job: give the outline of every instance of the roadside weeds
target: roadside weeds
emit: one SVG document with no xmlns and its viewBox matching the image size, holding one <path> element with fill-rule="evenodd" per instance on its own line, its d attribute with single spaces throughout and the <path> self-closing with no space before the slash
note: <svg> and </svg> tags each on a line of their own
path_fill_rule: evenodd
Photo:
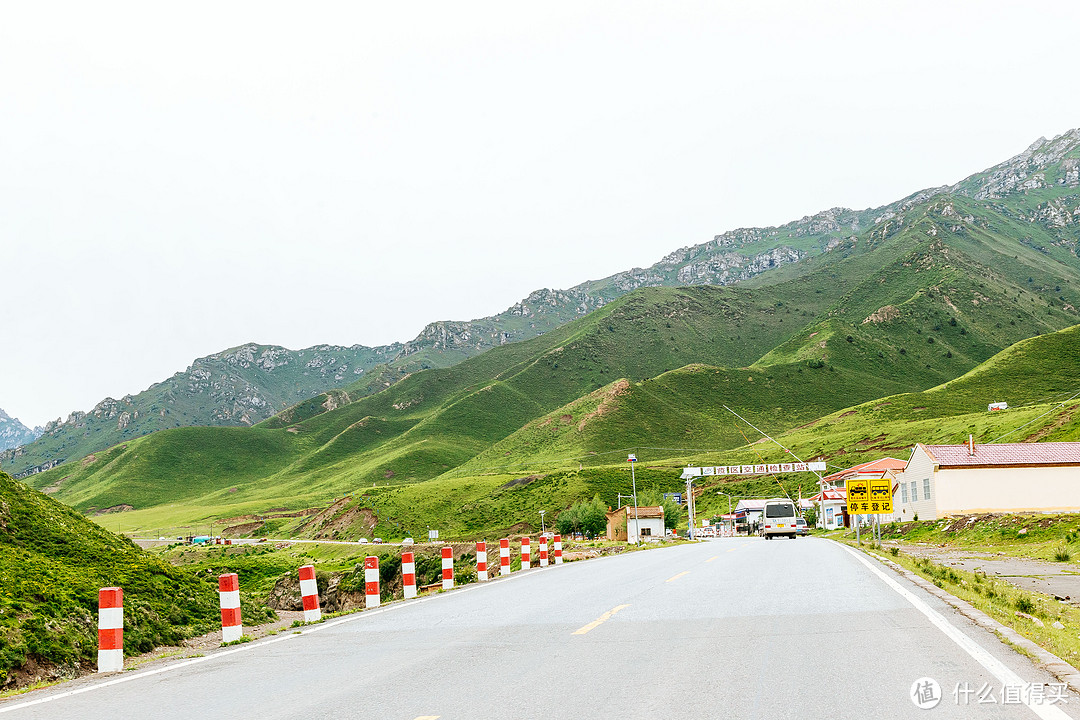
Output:
<svg viewBox="0 0 1080 720">
<path fill-rule="evenodd" d="M 1044 643 L 1080 658 L 1080 609 L 1059 603 L 1050 597 L 1013 589 L 1006 583 L 965 571 L 944 567 L 927 560 L 917 561 L 898 552 L 894 554 L 895 560 L 886 556 L 881 548 L 845 543 L 872 557 L 924 590 L 945 602 L 978 625 L 995 634 L 1002 642 L 1035 661 L 1075 692 L 1080 692 L 1080 670 L 1039 643 Z M 945 584 L 963 595 L 967 595 L 1006 622 L 1001 622 L 969 601 L 946 589 Z M 1048 626 L 1036 615 L 1041 615 L 1048 620 L 1052 617 L 1062 627 Z M 1025 610 L 1011 611 L 1013 605 L 1022 606 Z M 972 590 L 976 586 L 982 586 L 982 590 Z M 994 598 L 1002 601 L 995 604 Z"/>
</svg>

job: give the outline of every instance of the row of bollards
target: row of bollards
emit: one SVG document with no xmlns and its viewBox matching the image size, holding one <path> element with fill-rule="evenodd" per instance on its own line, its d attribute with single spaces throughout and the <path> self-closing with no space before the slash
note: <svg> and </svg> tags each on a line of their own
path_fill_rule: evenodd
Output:
<svg viewBox="0 0 1080 720">
<path fill-rule="evenodd" d="M 99 589 L 98 636 L 99 641 L 98 672 L 117 672 L 123 670 L 123 590 L 117 586 Z M 219 575 L 219 599 L 222 624 L 222 643 L 238 642 L 243 636 L 238 577 L 237 572 Z M 322 618 L 314 565 L 305 565 L 298 569 L 304 622 L 317 622 Z M 380 600 L 379 557 L 370 555 L 364 559 L 365 603 L 368 609 L 379 607 Z M 401 555 L 403 588 L 405 600 L 417 597 L 417 591 L 414 552 L 405 552 Z M 454 588 L 453 549 L 448 545 L 441 548 L 442 570 L 442 588 L 446 590 Z M 476 546 L 477 577 L 480 582 L 488 580 L 486 541 L 477 541 Z M 500 539 L 500 575 L 510 575 L 510 559 L 509 538 Z M 530 538 L 521 539 L 521 567 L 526 570 L 531 568 Z M 539 568 L 548 566 L 547 538 L 541 538 L 539 546 Z M 553 552 L 555 565 L 563 563 L 561 537 L 555 534 Z"/>
</svg>

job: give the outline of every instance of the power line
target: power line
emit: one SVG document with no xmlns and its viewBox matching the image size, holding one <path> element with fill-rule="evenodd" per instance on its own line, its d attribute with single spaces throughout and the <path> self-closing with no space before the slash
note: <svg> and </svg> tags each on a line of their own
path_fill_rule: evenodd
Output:
<svg viewBox="0 0 1080 720">
<path fill-rule="evenodd" d="M 1017 432 L 1027 426 L 1053 413 L 1058 411 L 1069 402 L 1080 395 L 1080 391 L 1078 391 L 1055 407 L 1045 413 L 991 441 L 990 445 L 996 443 L 1002 439 Z"/>
<path fill-rule="evenodd" d="M 634 446 L 625 448 L 600 452 L 592 452 L 586 455 L 557 458 L 532 462 L 521 462 L 475 468 L 470 468 L 467 472 L 475 472 L 513 468 L 524 468 L 549 465 L 554 465 L 559 463 L 574 462 L 598 458 L 602 456 L 644 450 L 649 450 L 679 453 L 727 453 L 736 450 L 731 448 L 713 448 L 709 449 L 695 448 L 672 448 L 648 446 Z M 465 470 L 461 468 L 455 468 L 447 472 L 447 476 L 461 471 Z M 663 458 L 670 461 L 675 458 Z M 760 459 L 760 454 L 755 452 Z"/>
</svg>

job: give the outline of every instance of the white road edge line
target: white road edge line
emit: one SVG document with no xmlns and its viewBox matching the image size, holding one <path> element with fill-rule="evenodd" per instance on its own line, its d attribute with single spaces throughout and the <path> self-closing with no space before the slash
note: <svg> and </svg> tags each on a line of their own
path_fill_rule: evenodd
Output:
<svg viewBox="0 0 1080 720">
<path fill-rule="evenodd" d="M 376 609 L 357 612 L 341 618 L 304 627 L 287 634 L 276 636 L 269 639 L 242 645 L 234 648 L 154 669 L 126 675 L 83 687 L 15 704 L 0 706 L 0 714 L 73 696 L 152 676 L 170 672 L 291 639 L 298 636 L 311 634 L 321 630 L 406 607 L 410 607 L 442 597 L 459 596 L 468 592 L 493 585 L 494 579 L 485 583 L 479 583 L 457 588 L 449 593 L 437 593 L 423 597 L 402 601 L 398 601 Z M 528 576 L 526 571 L 495 579 L 502 583 Z M 289 630 L 285 627 L 281 632 Z"/>
<path fill-rule="evenodd" d="M 975 660 L 998 679 L 1003 685 L 1022 686 L 1027 684 L 1014 672 L 913 593 L 901 585 L 857 551 L 843 544 L 837 543 L 890 587 L 907 600 L 933 624 Z M 1029 698 L 1023 703 L 1043 720 L 1071 720 L 1069 715 L 1057 706 L 1038 703 L 1032 703 Z"/>
</svg>

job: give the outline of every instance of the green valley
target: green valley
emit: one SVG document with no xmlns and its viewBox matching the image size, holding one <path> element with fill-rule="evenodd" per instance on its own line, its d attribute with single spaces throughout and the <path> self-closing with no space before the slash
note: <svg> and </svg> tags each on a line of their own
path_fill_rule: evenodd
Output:
<svg viewBox="0 0 1080 720">
<path fill-rule="evenodd" d="M 27 482 L 86 514 L 109 512 L 107 523 L 148 530 L 204 526 L 210 522 L 302 533 L 300 520 L 268 519 L 342 501 L 369 516 L 383 535 L 402 536 L 434 521 L 465 535 L 533 523 L 514 508 L 537 505 L 550 481 L 561 489 L 542 502 L 551 512 L 601 493 L 595 477 L 622 478 L 621 456 L 631 448 L 660 473 L 651 481 L 663 486 L 681 462 L 776 453 L 724 406 L 786 441 L 799 455 L 846 463 L 874 453 L 900 454 L 916 440 L 999 435 L 1045 411 L 1043 404 L 1075 390 L 1066 339 L 1080 320 L 1080 193 L 1071 170 L 1080 157 L 1080 131 L 1035 144 L 1023 154 L 949 188 L 924 191 L 882 208 L 858 212 L 836 209 L 778 228 L 732 231 L 705 245 L 679 250 L 651 269 L 632 271 L 555 295 L 537 295 L 506 317 L 526 338 L 487 327 L 467 352 L 449 325 L 433 326 L 427 345 L 405 345 L 396 360 L 367 369 L 351 384 L 311 397 L 250 428 L 180 427 L 136 438 L 28 478 Z M 987 419 L 981 408 L 996 399 L 1027 407 Z M 1023 364 L 1035 349 L 1044 372 Z M 1070 421 L 1046 433 L 1069 433 Z M 1042 178 L 1022 186 L 1017 177 Z"/>
</svg>

